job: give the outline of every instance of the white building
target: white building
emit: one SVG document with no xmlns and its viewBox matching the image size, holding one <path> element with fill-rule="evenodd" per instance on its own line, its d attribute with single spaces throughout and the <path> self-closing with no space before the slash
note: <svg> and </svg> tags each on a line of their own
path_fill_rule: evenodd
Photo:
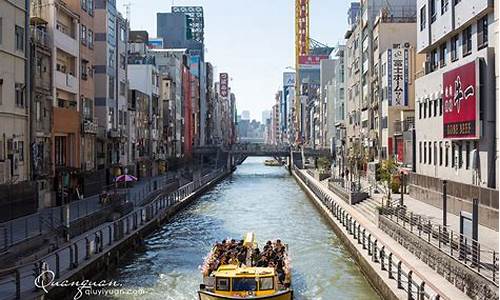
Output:
<svg viewBox="0 0 500 300">
<path fill-rule="evenodd" d="M 425 74 L 416 80 L 416 109 L 417 173 L 426 176 L 498 189 L 497 150 L 495 139 L 497 132 L 495 106 L 498 102 L 495 85 L 495 55 L 498 49 L 498 44 L 494 43 L 494 14 L 492 1 L 484 0 L 453 1 L 419 0 L 418 5 L 417 51 L 427 54 Z"/>
</svg>

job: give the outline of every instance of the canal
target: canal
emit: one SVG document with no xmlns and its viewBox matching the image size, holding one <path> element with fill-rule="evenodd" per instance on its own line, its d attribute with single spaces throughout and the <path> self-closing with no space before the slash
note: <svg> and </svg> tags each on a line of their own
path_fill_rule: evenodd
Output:
<svg viewBox="0 0 500 300">
<path fill-rule="evenodd" d="M 263 165 L 264 158 L 256 158 L 250 157 L 233 174 L 204 195 L 192 205 L 178 214 L 158 231 L 146 239 L 144 249 L 134 254 L 119 267 L 108 279 L 116 280 L 128 289 L 142 288 L 146 293 L 144 299 L 197 299 L 197 289 L 202 278 L 198 268 L 214 241 L 229 237 L 238 239 L 247 231 L 255 232 L 260 245 L 271 239 L 279 238 L 289 244 L 292 264 L 292 286 L 294 290 L 294 299 L 375 299 L 379 298 L 338 238 L 285 168 L 277 167 L 267 167 Z M 119 298 L 128 298 L 121 294 Z"/>
</svg>

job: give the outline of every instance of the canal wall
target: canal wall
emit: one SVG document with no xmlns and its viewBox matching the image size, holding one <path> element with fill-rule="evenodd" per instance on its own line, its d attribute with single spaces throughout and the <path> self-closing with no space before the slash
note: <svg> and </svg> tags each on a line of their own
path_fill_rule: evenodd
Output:
<svg viewBox="0 0 500 300">
<path fill-rule="evenodd" d="M 183 186 L 173 193 L 165 194 L 160 194 L 152 201 L 144 207 L 139 207 L 129 214 L 104 227 L 100 227 L 86 233 L 84 238 L 79 240 L 84 243 L 73 242 L 68 248 L 62 249 L 52 257 L 45 257 L 43 260 L 55 274 L 55 280 L 59 282 L 64 281 L 73 282 L 85 280 L 96 280 L 104 277 L 106 273 L 112 270 L 128 255 L 143 246 L 144 238 L 161 227 L 163 223 L 167 221 L 178 212 L 192 203 L 209 189 L 232 173 L 234 169 L 226 170 L 217 170 Z M 57 288 L 48 288 L 49 293 L 45 294 L 41 289 L 36 289 L 33 284 L 33 276 L 25 282 L 20 279 L 16 284 L 14 297 L 8 297 L 4 299 L 38 299 L 46 297 L 50 299 L 72 299 L 77 292 L 77 287 Z M 19 277 L 22 277 L 21 270 L 19 270 Z"/>
<path fill-rule="evenodd" d="M 441 299 L 470 299 L 465 295 L 405 249 L 383 232 L 373 223 L 368 220 L 313 178 L 307 175 L 299 169 L 295 168 L 292 173 L 299 185 L 303 189 L 332 227 L 339 238 L 351 253 L 370 283 L 371 283 L 383 299 L 433 299 L 437 296 Z"/>
<path fill-rule="evenodd" d="M 314 193 L 297 175 L 295 171 L 291 173 L 301 188 L 302 188 L 318 209 L 321 214 L 328 222 L 335 232 L 337 236 L 352 255 L 355 260 L 368 281 L 380 295 L 382 299 L 392 300 L 401 299 L 405 295 L 393 289 L 370 264 L 362 249 L 358 249 L 357 245 L 350 240 L 348 236 L 344 231 L 341 225 L 339 225 L 329 209 L 328 209 Z"/>
</svg>

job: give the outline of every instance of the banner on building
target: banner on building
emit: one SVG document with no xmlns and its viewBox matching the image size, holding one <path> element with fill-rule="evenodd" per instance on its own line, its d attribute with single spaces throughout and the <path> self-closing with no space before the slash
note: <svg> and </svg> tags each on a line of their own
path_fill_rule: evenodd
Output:
<svg viewBox="0 0 500 300">
<path fill-rule="evenodd" d="M 388 49 L 388 60 L 387 64 L 388 84 L 387 94 L 389 106 L 409 106 L 408 81 L 409 72 L 408 63 L 408 48 L 394 48 L 392 49 Z"/>
<path fill-rule="evenodd" d="M 200 56 L 195 55 L 191 55 L 190 58 L 190 68 L 191 74 L 195 76 L 196 78 L 200 78 Z"/>
<path fill-rule="evenodd" d="M 149 38 L 148 42 L 147 43 L 147 47 L 150 49 L 163 49 L 163 38 Z"/>
<path fill-rule="evenodd" d="M 480 138 L 479 105 L 479 62 L 476 58 L 476 60 L 447 72 L 443 74 L 443 137 L 451 139 L 476 139 Z"/>
<path fill-rule="evenodd" d="M 327 55 L 302 55 L 300 56 L 299 57 L 299 68 L 302 69 L 319 69 L 320 67 L 320 61 L 324 59 L 328 59 L 330 57 Z"/>
<path fill-rule="evenodd" d="M 219 87 L 220 91 L 219 91 L 221 96 L 223 97 L 227 97 L 228 95 L 228 73 L 220 73 L 219 81 L 220 83 Z"/>
</svg>

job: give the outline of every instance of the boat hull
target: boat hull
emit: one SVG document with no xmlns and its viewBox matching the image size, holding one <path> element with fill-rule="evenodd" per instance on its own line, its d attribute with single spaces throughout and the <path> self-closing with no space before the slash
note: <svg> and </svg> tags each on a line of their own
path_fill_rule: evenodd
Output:
<svg viewBox="0 0 500 300">
<path fill-rule="evenodd" d="M 244 299 L 261 300 L 292 300 L 293 298 L 293 291 L 291 290 L 287 290 L 285 291 L 281 291 L 276 293 L 272 295 L 262 296 L 253 296 L 245 298 L 219 295 L 206 291 L 200 291 L 198 292 L 199 298 L 199 300 L 231 300 L 235 299 L 240 300 Z"/>
</svg>

